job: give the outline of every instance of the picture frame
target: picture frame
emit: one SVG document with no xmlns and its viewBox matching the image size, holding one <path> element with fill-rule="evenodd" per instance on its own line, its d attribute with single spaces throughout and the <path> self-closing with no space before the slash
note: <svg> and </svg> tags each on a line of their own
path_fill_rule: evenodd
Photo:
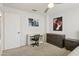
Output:
<svg viewBox="0 0 79 59">
<path fill-rule="evenodd" d="M 39 19 L 28 18 L 29 22 L 29 26 L 35 27 L 39 27 Z"/>
<path fill-rule="evenodd" d="M 63 21 L 62 22 L 62 17 L 56 17 L 58 18 L 54 18 L 53 21 L 53 31 L 62 31 Z"/>
</svg>

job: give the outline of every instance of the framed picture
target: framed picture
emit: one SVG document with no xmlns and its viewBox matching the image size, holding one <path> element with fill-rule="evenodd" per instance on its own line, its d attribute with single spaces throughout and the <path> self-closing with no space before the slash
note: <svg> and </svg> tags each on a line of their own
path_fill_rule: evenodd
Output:
<svg viewBox="0 0 79 59">
<path fill-rule="evenodd" d="M 39 25 L 39 20 L 37 18 L 36 20 L 32 18 L 28 18 L 29 22 L 29 26 L 36 27 L 40 26 Z"/>
<path fill-rule="evenodd" d="M 62 27 L 63 23 L 62 21 L 62 17 L 56 17 L 58 18 L 54 18 L 53 21 L 53 31 L 62 31 Z"/>
</svg>

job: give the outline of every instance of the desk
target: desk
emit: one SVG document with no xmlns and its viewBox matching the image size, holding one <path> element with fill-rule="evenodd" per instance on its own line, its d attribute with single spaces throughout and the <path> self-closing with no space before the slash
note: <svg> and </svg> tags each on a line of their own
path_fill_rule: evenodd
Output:
<svg viewBox="0 0 79 59">
<path fill-rule="evenodd" d="M 26 36 L 27 39 L 26 40 L 27 45 L 31 45 L 31 43 L 33 43 L 34 41 L 31 40 L 31 39 L 34 35 L 31 34 L 28 34 Z M 43 40 L 44 40 L 44 35 L 40 35 L 39 43 L 43 43 Z M 35 34 L 36 35 L 36 34 Z"/>
</svg>

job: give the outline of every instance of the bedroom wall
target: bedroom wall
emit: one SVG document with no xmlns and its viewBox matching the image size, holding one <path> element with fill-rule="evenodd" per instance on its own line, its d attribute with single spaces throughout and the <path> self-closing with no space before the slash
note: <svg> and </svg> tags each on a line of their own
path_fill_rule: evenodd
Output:
<svg viewBox="0 0 79 59">
<path fill-rule="evenodd" d="M 3 46 L 3 15 L 2 8 L 2 4 L 0 4 L 0 56 L 2 54 Z"/>
<path fill-rule="evenodd" d="M 0 56 L 1 54 L 1 15 L 0 16 Z M 1 11 L 0 13 L 1 14 Z"/>
<path fill-rule="evenodd" d="M 5 34 L 5 46 L 4 49 L 10 49 L 10 48 L 13 48 L 11 47 L 12 45 L 10 45 L 11 42 L 13 43 L 11 40 L 13 40 L 14 38 L 11 39 L 8 39 L 8 38 L 11 38 L 11 36 L 9 36 L 11 34 L 12 35 L 10 32 L 10 30 L 8 30 L 6 31 L 6 29 L 8 29 L 8 25 L 7 24 L 9 24 L 10 22 L 9 20 L 11 20 L 11 18 L 8 17 L 10 15 L 12 17 L 11 15 L 13 15 L 12 21 L 13 19 L 15 19 L 14 17 L 17 16 L 16 20 L 18 19 L 18 21 L 19 22 L 17 27 L 17 32 L 21 32 L 21 35 L 20 38 L 21 40 L 20 41 L 22 41 L 20 43 L 21 46 L 25 45 L 26 44 L 26 41 L 27 39 L 26 39 L 26 34 L 45 34 L 46 33 L 46 26 L 45 26 L 45 15 L 42 14 L 38 14 L 38 13 L 31 13 L 31 12 L 26 12 L 26 11 L 18 10 L 19 9 L 9 8 L 9 7 L 6 7 L 4 8 L 4 17 L 5 19 L 4 20 L 6 20 L 5 22 L 5 25 L 6 25 L 6 29 L 5 29 L 5 32 L 6 34 Z M 28 18 L 35 18 L 35 19 L 39 19 L 39 27 L 29 27 L 29 24 L 28 24 Z M 14 16 L 14 15 L 16 15 Z M 15 44 L 15 42 L 14 43 Z M 7 20 L 8 20 L 8 21 Z M 9 33 L 9 34 L 8 34 Z M 9 43 L 10 42 L 10 43 Z"/>
<path fill-rule="evenodd" d="M 67 38 L 79 39 L 79 7 L 78 9 L 76 5 L 75 7 L 74 7 L 71 9 L 66 9 L 63 11 L 58 11 L 57 13 L 57 10 L 51 14 L 47 15 L 47 33 L 51 33 L 64 34 L 66 35 L 66 39 Z M 63 31 L 53 31 L 53 18 L 59 17 L 62 16 L 63 18 Z M 58 10 L 59 10 L 59 9 L 58 8 Z"/>
</svg>

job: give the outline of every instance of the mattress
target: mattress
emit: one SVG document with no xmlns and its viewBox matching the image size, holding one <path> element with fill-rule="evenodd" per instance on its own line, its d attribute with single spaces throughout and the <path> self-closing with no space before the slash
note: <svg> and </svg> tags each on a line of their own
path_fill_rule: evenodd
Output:
<svg viewBox="0 0 79 59">
<path fill-rule="evenodd" d="M 72 52 L 67 55 L 69 56 L 79 56 L 79 46 L 75 48 Z"/>
</svg>

